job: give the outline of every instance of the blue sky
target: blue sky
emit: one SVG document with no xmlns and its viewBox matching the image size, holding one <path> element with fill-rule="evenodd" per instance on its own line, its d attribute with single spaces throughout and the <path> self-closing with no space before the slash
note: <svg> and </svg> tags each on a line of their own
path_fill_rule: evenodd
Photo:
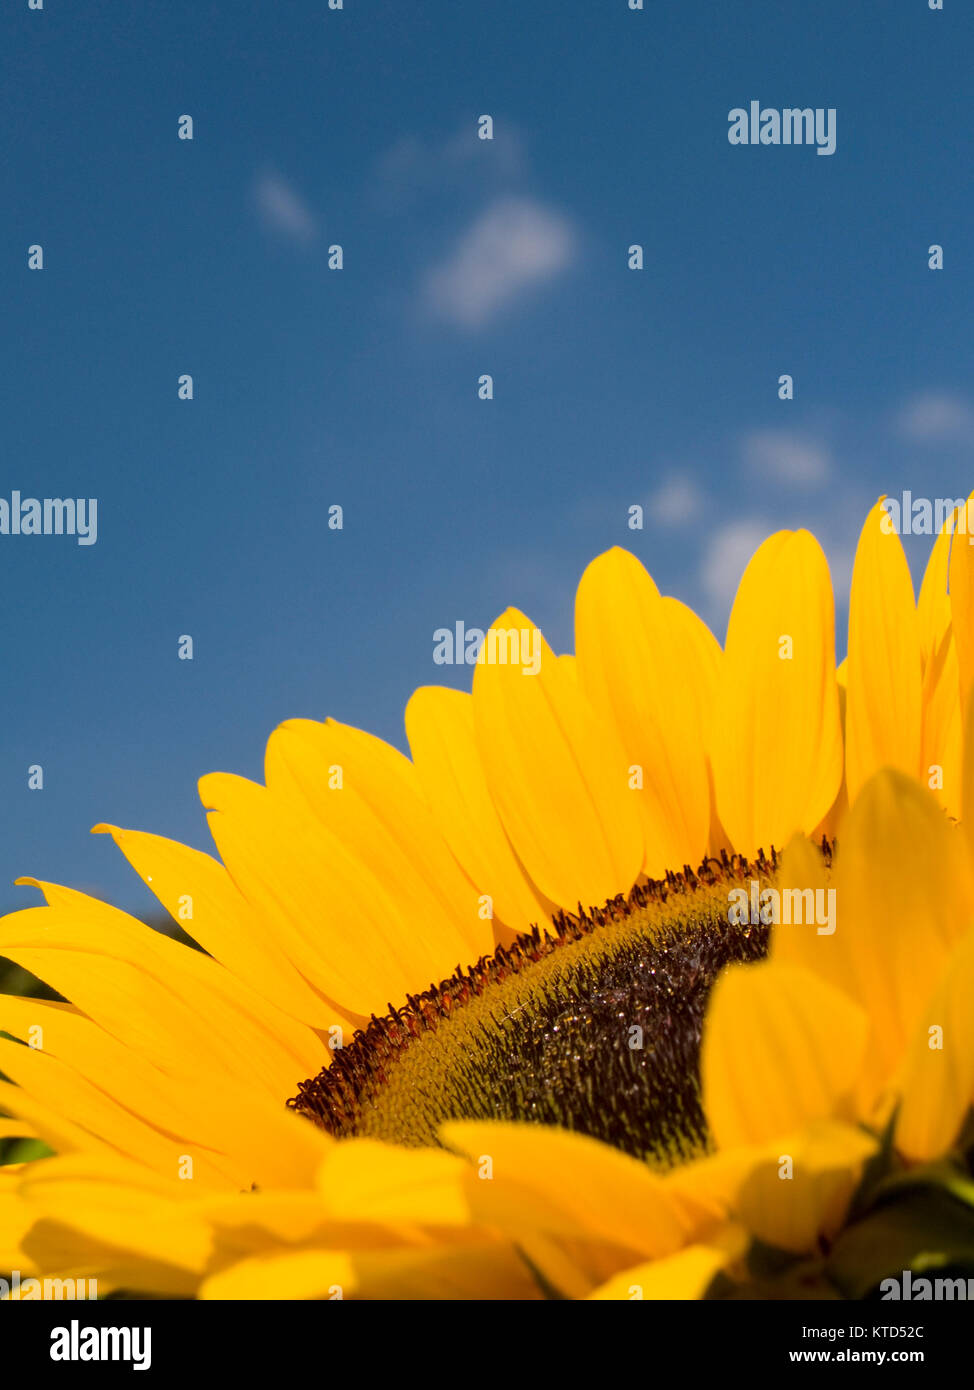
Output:
<svg viewBox="0 0 974 1390">
<path fill-rule="evenodd" d="M 98 498 L 98 543 L 81 547 L 70 537 L 0 535 L 2 692 L 0 906 L 28 905 L 37 895 L 8 885 L 22 872 L 87 887 L 139 912 L 153 901 L 93 822 L 138 826 L 209 848 L 195 779 L 214 768 L 260 777 L 265 736 L 285 717 L 333 715 L 403 744 L 402 710 L 412 688 L 435 680 L 467 685 L 470 670 L 432 665 L 434 628 L 485 625 L 512 601 L 570 649 L 573 586 L 589 558 L 614 543 L 635 548 L 663 589 L 699 607 L 722 639 L 733 588 L 750 551 L 774 527 L 809 525 L 832 560 L 841 625 L 858 524 L 880 491 L 960 497 L 974 482 L 970 140 L 974 10 L 957 0 L 932 13 L 925 0 L 752 0 L 746 4 L 608 0 L 492 0 L 491 4 L 354 0 L 331 12 L 324 0 L 122 3 L 9 0 L 0 19 L 3 361 L 1 495 Z M 728 111 L 749 104 L 836 108 L 837 150 L 729 145 Z M 777 399 L 779 374 L 794 375 L 795 400 Z M 28 765 L 44 766 L 44 791 L 27 790 Z M 177 400 L 179 374 L 193 374 L 195 399 Z M 644 245 L 645 269 L 627 269 L 629 244 Z M 194 636 L 194 661 L 177 660 L 179 635 Z M 44 270 L 27 270 L 27 247 L 44 246 Z M 927 269 L 930 244 L 944 245 L 944 271 Z M 627 529 L 632 504 L 645 506 L 645 530 Z M 494 376 L 494 400 L 477 399 L 480 374 Z M 180 115 L 193 115 L 194 140 L 176 138 Z M 494 140 L 477 140 L 480 115 L 493 116 Z M 328 270 L 328 246 L 343 246 L 344 269 Z M 327 529 L 331 504 L 344 507 L 344 530 Z M 925 542 L 909 550 L 919 573 Z"/>
</svg>

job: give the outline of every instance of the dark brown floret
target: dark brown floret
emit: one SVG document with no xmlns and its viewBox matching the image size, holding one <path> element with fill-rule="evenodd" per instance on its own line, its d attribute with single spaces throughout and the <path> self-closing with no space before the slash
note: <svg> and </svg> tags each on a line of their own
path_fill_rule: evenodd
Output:
<svg viewBox="0 0 974 1390">
<path fill-rule="evenodd" d="M 774 851 L 751 862 L 725 854 L 657 881 L 644 882 L 600 908 L 561 914 L 543 930 L 536 926 L 512 944 L 370 1021 L 318 1076 L 302 1082 L 288 1105 L 337 1137 L 368 1135 L 407 1145 L 435 1145 L 437 1128 L 444 1120 L 462 1118 L 524 1120 L 560 1125 L 598 1138 L 663 1167 L 706 1150 L 708 1139 L 699 1093 L 699 1050 L 706 1001 L 717 974 L 729 963 L 759 960 L 767 952 L 768 928 L 760 923 L 735 925 L 728 921 L 728 890 L 754 879 L 767 886 L 778 862 Z"/>
</svg>

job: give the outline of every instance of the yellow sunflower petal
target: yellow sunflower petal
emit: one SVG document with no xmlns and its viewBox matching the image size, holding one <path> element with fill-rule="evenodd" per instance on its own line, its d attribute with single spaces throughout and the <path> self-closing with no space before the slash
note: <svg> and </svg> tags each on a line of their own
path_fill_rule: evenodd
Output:
<svg viewBox="0 0 974 1390">
<path fill-rule="evenodd" d="M 37 1050 L 0 1038 L 0 1069 L 26 1093 L 58 1115 L 72 1122 L 94 1138 L 110 1145 L 120 1153 L 139 1160 L 157 1171 L 168 1171 L 173 1178 L 177 1176 L 179 1161 L 185 1147 L 122 1107 L 103 1091 L 58 1059 Z M 200 1154 L 199 1182 L 203 1185 L 226 1185 L 228 1179 L 209 1161 L 210 1155 Z"/>
<path fill-rule="evenodd" d="M 720 661 L 719 645 L 699 618 L 676 600 L 662 598 L 646 570 L 632 554 L 616 546 L 591 562 L 583 574 L 576 596 L 575 622 L 577 663 L 581 686 L 600 715 L 615 726 L 629 762 L 642 784 L 633 791 L 643 822 L 645 843 L 644 872 L 656 878 L 687 863 L 697 866 L 707 852 L 711 816 L 707 741 Z"/>
<path fill-rule="evenodd" d="M 208 1277 L 199 1294 L 205 1300 L 338 1300 L 348 1298 L 413 1301 L 441 1299 L 455 1300 L 540 1299 L 543 1295 L 519 1257 L 508 1247 L 487 1243 L 474 1248 L 393 1249 L 385 1251 L 306 1250 L 244 1260 Z"/>
<path fill-rule="evenodd" d="M 954 819 L 961 817 L 963 740 L 959 671 L 956 647 L 952 627 L 948 624 L 939 646 L 932 651 L 924 669 L 923 693 L 923 726 L 920 771 L 921 778 L 934 793 L 943 809 Z"/>
<path fill-rule="evenodd" d="M 108 1152 L 110 1146 L 70 1121 L 62 1114 L 58 1105 L 51 1105 L 35 1098 L 21 1087 L 6 1081 L 0 1081 L 0 1107 L 31 1125 L 39 1139 L 60 1153 L 68 1153 L 99 1149 Z M 10 1169 L 2 1168 L 0 1172 L 7 1173 Z"/>
<path fill-rule="evenodd" d="M 15 1118 L 0 1118 L 0 1140 L 28 1138 L 38 1138 L 36 1132 L 32 1126 L 23 1119 Z"/>
<path fill-rule="evenodd" d="M 838 922 L 834 935 L 817 937 L 817 946 L 809 946 L 807 963 L 826 977 L 842 983 L 850 998 L 858 1000 L 869 1015 L 871 1036 L 867 1068 L 874 1091 L 898 1065 L 920 1015 L 941 974 L 948 952 L 974 918 L 974 889 L 961 835 L 947 820 L 931 793 L 901 773 L 886 769 L 869 780 L 850 811 L 841 833 L 834 878 Z"/>
<path fill-rule="evenodd" d="M 0 1167 L 0 1270 L 7 1271 L 17 1268 L 24 1274 L 32 1274 L 36 1268 L 36 1262 L 28 1257 L 23 1247 L 23 1242 L 35 1219 L 35 1214 L 17 1190 L 23 1170 L 23 1165 Z"/>
<path fill-rule="evenodd" d="M 413 1224 L 428 1226 L 468 1226 L 474 1223 L 467 1191 L 470 1166 L 457 1156 L 438 1149 L 407 1149 L 372 1140 L 357 1139 L 334 1145 L 320 1169 L 318 1179 L 322 1210 L 334 1221 L 366 1220 L 398 1226 Z"/>
<path fill-rule="evenodd" d="M 271 792 L 306 809 L 367 868 L 395 886 L 395 897 L 414 934 L 424 930 L 433 941 L 448 943 L 451 959 L 475 959 L 494 945 L 489 922 L 479 916 L 477 890 L 463 871 L 441 836 L 413 765 L 397 749 L 370 734 L 330 719 L 323 723 L 302 719 L 284 722 L 269 738 L 265 758 L 266 783 Z"/>
<path fill-rule="evenodd" d="M 21 1240 L 25 1251 L 42 1270 L 89 1278 L 93 1273 L 106 1288 L 128 1287 L 171 1296 L 187 1296 L 194 1292 L 211 1246 L 206 1224 L 195 1214 L 189 1189 L 180 1193 L 178 1184 L 167 1182 L 117 1156 L 70 1155 L 30 1165 L 18 1187 L 34 1223 Z"/>
<path fill-rule="evenodd" d="M 196 1207 L 213 1234 L 213 1269 L 263 1254 L 274 1254 L 284 1249 L 387 1249 L 399 1245 L 430 1244 L 431 1237 L 417 1235 L 414 1229 L 399 1230 L 370 1220 L 342 1222 L 330 1218 L 323 1207 L 320 1192 L 314 1188 L 308 1190 L 240 1192 L 206 1199 Z"/>
<path fill-rule="evenodd" d="M 795 835 L 787 844 L 782 855 L 776 881 L 783 916 L 787 901 L 789 922 L 780 922 L 772 927 L 769 951 L 771 959 L 779 963 L 807 968 L 841 989 L 847 989 L 848 978 L 839 953 L 830 946 L 823 945 L 822 937 L 830 935 L 830 904 L 837 921 L 834 884 L 820 850 L 805 835 Z"/>
<path fill-rule="evenodd" d="M 951 538 L 949 565 L 949 586 L 952 629 L 955 637 L 958 661 L 961 706 L 965 710 L 974 688 L 974 543 L 974 493 L 964 509 L 958 513 L 957 531 Z"/>
<path fill-rule="evenodd" d="M 239 1188 L 254 1181 L 252 1161 L 253 1142 L 238 1142 L 239 1121 L 228 1130 L 225 1120 L 226 1082 L 219 1086 L 221 1104 L 214 1105 L 214 1085 L 205 1077 L 170 1076 L 108 1033 L 68 1004 L 2 995 L 0 999 L 0 1027 L 30 1045 L 15 1052 L 11 1072 L 25 1089 L 15 1092 L 13 1105 L 21 1105 L 28 1094 L 61 1117 L 73 1116 L 89 1137 L 81 1148 L 110 1137 L 115 1147 L 164 1173 L 176 1177 L 184 1154 L 193 1157 L 193 1177 L 197 1187 Z M 261 1101 L 250 1090 L 236 1095 L 242 1118 Z M 46 1066 L 45 1057 L 54 1058 L 55 1067 Z"/>
<path fill-rule="evenodd" d="M 271 934 L 267 932 L 232 881 L 225 868 L 209 855 L 156 835 L 101 824 L 94 827 L 93 833 L 109 833 L 123 854 L 167 910 L 202 947 L 258 993 L 273 1001 L 280 1009 L 317 1028 L 327 1029 L 336 1022 L 334 1007 L 328 1005 L 286 957 Z"/>
<path fill-rule="evenodd" d="M 670 1193 L 665 1180 L 635 1159 L 590 1137 L 556 1128 L 525 1123 L 454 1121 L 440 1127 L 445 1144 L 472 1159 L 477 1176 L 468 1186 L 475 1212 L 485 1224 L 499 1224 L 516 1239 L 533 1231 L 579 1240 L 603 1243 L 655 1257 L 674 1252 L 697 1233 L 687 1195 Z M 700 1226 L 710 1224 L 710 1212 L 699 1211 Z"/>
<path fill-rule="evenodd" d="M 301 1250 L 271 1253 L 244 1259 L 208 1277 L 202 1285 L 199 1296 L 204 1300 L 275 1300 L 292 1301 L 307 1300 L 338 1301 L 351 1296 L 358 1287 L 352 1256 L 341 1250 Z"/>
<path fill-rule="evenodd" d="M 956 511 L 939 532 L 933 547 L 925 570 L 917 603 L 918 625 L 924 669 L 941 645 L 951 622 L 951 614 L 948 576 L 949 560 L 958 513 Z"/>
<path fill-rule="evenodd" d="M 962 938 L 947 961 L 942 982 L 938 985 L 920 1020 L 895 1087 L 901 1098 L 896 1127 L 896 1147 L 909 1158 L 916 1161 L 930 1160 L 947 1152 L 957 1137 L 966 1114 L 974 1102 L 974 1009 L 970 1006 L 974 995 L 974 929 Z"/>
<path fill-rule="evenodd" d="M 868 1025 L 862 1010 L 837 990 L 803 969 L 769 961 L 754 965 L 731 967 L 720 977 L 711 996 L 705 1022 L 701 1058 L 704 1106 L 714 1138 L 721 1148 L 759 1143 L 803 1127 L 812 1120 L 844 1113 L 860 1073 Z"/>
<path fill-rule="evenodd" d="M 881 766 L 891 765 L 915 776 L 919 770 L 921 739 L 921 664 L 919 631 L 911 576 L 900 538 L 889 527 L 889 517 L 880 500 L 867 515 L 856 553 L 850 598 L 846 723 L 846 779 L 850 801 L 854 800 L 867 778 Z"/>
<path fill-rule="evenodd" d="M 479 892 L 490 896 L 495 917 L 519 933 L 550 916 L 552 905 L 537 891 L 514 852 L 492 801 L 477 749 L 472 697 L 469 693 L 429 685 L 416 690 L 406 708 L 406 730 L 417 773 L 441 834 Z"/>
<path fill-rule="evenodd" d="M 719 817 L 737 851 L 752 857 L 762 847 L 783 846 L 795 831 L 812 832 L 829 810 L 839 790 L 843 761 L 835 664 L 833 598 L 827 562 L 818 542 L 806 531 L 777 533 L 760 546 L 745 571 L 732 608 L 715 709 L 711 756 Z"/>
<path fill-rule="evenodd" d="M 283 797 L 243 778 L 213 773 L 200 781 L 203 803 L 213 808 L 208 818 L 215 841 L 233 879 L 278 938 L 292 961 L 341 1010 L 367 1017 L 449 975 L 464 958 L 466 947 L 458 930 L 431 918 L 409 916 L 396 895 L 395 883 L 372 871 L 320 822 L 299 814 Z"/>
<path fill-rule="evenodd" d="M 695 1244 L 667 1257 L 632 1267 L 615 1275 L 587 1297 L 595 1301 L 698 1300 L 704 1296 L 717 1274 L 743 1252 L 743 1242 L 736 1230 L 733 1241 L 729 1240 L 723 1244 Z"/>
<path fill-rule="evenodd" d="M 974 694 L 968 701 L 964 715 L 962 765 L 962 814 L 961 827 L 969 853 L 969 862 L 974 866 Z"/>
<path fill-rule="evenodd" d="M 628 784 L 628 760 L 613 731 L 599 720 L 574 676 L 557 660 L 532 623 L 515 609 L 509 609 L 492 625 L 473 679 L 474 713 L 478 747 L 490 792 L 515 852 L 543 895 L 565 908 L 599 904 L 632 886 L 643 861 L 643 838 L 639 814 Z M 534 675 L 524 664 L 489 659 L 492 640 L 506 654 L 505 637 L 513 631 L 540 643 L 540 667 Z"/>
<path fill-rule="evenodd" d="M 15 912 L 0 920 L 0 952 L 47 982 L 120 1041 L 153 1060 L 161 1069 L 233 1078 L 274 1095 L 288 1094 L 295 1074 L 307 1076 L 321 1048 L 308 1030 L 260 999 L 213 960 L 171 940 L 111 906 L 69 889 L 31 879 L 44 892 L 50 906 Z"/>
<path fill-rule="evenodd" d="M 709 1221 L 710 1229 L 717 1230 L 723 1227 L 730 1218 L 740 1186 L 752 1167 L 749 1149 L 737 1147 L 712 1152 L 677 1167 L 667 1174 L 665 1179 L 669 1193 L 673 1200 L 687 1202 L 688 1220 L 697 1229 L 704 1229 Z"/>
<path fill-rule="evenodd" d="M 831 1238 L 841 1226 L 867 1160 L 877 1151 L 877 1139 L 847 1124 L 819 1120 L 797 1134 L 784 1137 L 753 1151 L 753 1166 L 737 1192 L 736 1215 L 753 1235 L 769 1245 L 798 1254 L 817 1248 L 820 1237 Z"/>
</svg>

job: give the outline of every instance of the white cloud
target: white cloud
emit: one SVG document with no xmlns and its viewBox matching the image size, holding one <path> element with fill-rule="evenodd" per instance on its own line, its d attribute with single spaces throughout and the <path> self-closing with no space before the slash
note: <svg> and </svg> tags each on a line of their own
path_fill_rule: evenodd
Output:
<svg viewBox="0 0 974 1390">
<path fill-rule="evenodd" d="M 821 445 L 800 435 L 784 430 L 751 431 L 742 441 L 742 452 L 746 463 L 755 475 L 783 485 L 808 489 L 820 486 L 827 481 L 831 471 L 831 460 L 828 451 Z"/>
<path fill-rule="evenodd" d="M 268 229 L 297 243 L 306 244 L 313 240 L 317 233 L 317 223 L 305 203 L 292 187 L 275 171 L 265 171 L 255 181 L 253 191 L 254 201 L 261 220 Z"/>
<path fill-rule="evenodd" d="M 692 478 L 684 473 L 674 473 L 665 479 L 648 500 L 647 508 L 653 520 L 660 525 L 669 526 L 684 525 L 701 511 L 703 500 L 700 490 Z"/>
<path fill-rule="evenodd" d="M 700 582 L 707 597 L 714 605 L 728 606 L 736 591 L 738 583 L 749 560 L 758 547 L 774 530 L 773 526 L 754 518 L 743 518 L 727 524 L 711 536 L 701 565 Z"/>
<path fill-rule="evenodd" d="M 425 282 L 426 299 L 436 313 L 464 328 L 477 328 L 529 289 L 556 276 L 572 262 L 575 238 L 571 225 L 563 216 L 530 199 L 506 197 L 493 202 L 465 231 L 446 260 L 428 272 Z"/>
<path fill-rule="evenodd" d="M 974 411 L 965 399 L 948 393 L 931 391 L 915 395 L 906 405 L 897 419 L 898 432 L 905 438 L 922 443 L 974 442 Z"/>
</svg>

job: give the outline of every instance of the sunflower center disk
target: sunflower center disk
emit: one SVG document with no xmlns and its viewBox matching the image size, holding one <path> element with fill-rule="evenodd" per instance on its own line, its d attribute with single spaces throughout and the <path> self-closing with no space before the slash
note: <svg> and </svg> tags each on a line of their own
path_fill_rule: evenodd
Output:
<svg viewBox="0 0 974 1390">
<path fill-rule="evenodd" d="M 754 864 L 725 857 L 659 881 L 635 886 L 631 894 L 581 916 L 562 915 L 543 933 L 537 930 L 367 1026 L 314 1078 L 303 1082 L 289 1105 L 337 1137 L 369 1136 L 408 1146 L 435 1146 L 437 1126 L 449 1119 L 501 1119 L 558 1125 L 598 1138 L 663 1169 L 706 1151 L 708 1138 L 699 1092 L 699 1053 L 702 1022 L 710 987 L 725 964 L 762 958 L 767 952 L 768 927 L 728 922 L 728 889 L 755 878 L 767 885 L 775 865 L 763 859 Z"/>
</svg>

